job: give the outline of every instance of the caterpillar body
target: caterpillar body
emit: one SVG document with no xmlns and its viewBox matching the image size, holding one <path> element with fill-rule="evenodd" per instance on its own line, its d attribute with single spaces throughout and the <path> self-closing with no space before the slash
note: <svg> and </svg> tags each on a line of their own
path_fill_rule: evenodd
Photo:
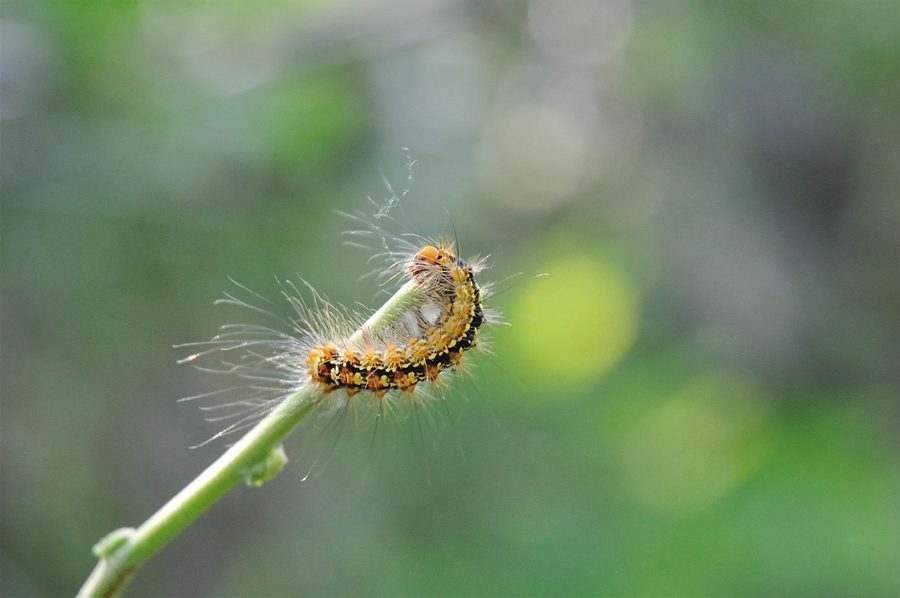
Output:
<svg viewBox="0 0 900 598">
<path fill-rule="evenodd" d="M 386 257 L 389 266 L 381 273 L 390 281 L 398 279 L 413 287 L 415 299 L 385 325 L 374 329 L 363 315 L 330 302 L 307 284 L 304 294 L 289 282 L 282 292 L 294 309 L 294 316 L 287 320 L 279 318 L 279 328 L 240 324 L 223 326 L 219 334 L 207 343 L 191 343 L 204 348 L 180 362 L 192 361 L 206 354 L 219 353 L 226 367 L 211 370 L 236 374 L 247 381 L 245 385 L 210 394 L 230 393 L 237 398 L 203 409 L 227 412 L 215 420 L 232 419 L 231 424 L 209 440 L 249 427 L 276 407 L 283 399 L 307 386 L 313 386 L 319 403 L 328 404 L 327 396 L 337 397 L 331 404 L 336 408 L 360 403 L 354 396 L 369 397 L 380 414 L 404 396 L 416 405 L 433 396 L 430 390 L 441 383 L 442 372 L 461 368 L 464 352 L 485 346 L 479 332 L 483 325 L 499 321 L 499 316 L 482 302 L 491 295 L 491 286 L 477 283 L 476 277 L 485 267 L 483 258 L 465 260 L 458 256 L 456 243 L 445 238 L 429 239 L 415 235 L 394 236 L 371 224 L 367 230 L 349 233 L 376 238 L 384 250 L 373 257 Z M 218 302 L 240 306 L 274 317 L 271 313 L 228 294 Z"/>
<path fill-rule="evenodd" d="M 363 390 L 370 390 L 378 398 L 382 398 L 391 388 L 412 393 L 419 382 L 436 380 L 439 374 L 447 368 L 458 366 L 464 352 L 476 346 L 477 331 L 484 321 L 481 290 L 476 283 L 473 270 L 466 261 L 456 255 L 452 245 L 443 243 L 438 246 L 427 245 L 418 250 L 406 269 L 413 282 L 419 286 L 425 299 L 422 305 L 412 309 L 380 336 L 379 343 L 371 343 L 364 349 L 350 345 L 342 347 L 336 342 L 317 345 L 310 350 L 306 363 L 311 381 L 329 391 L 344 389 L 349 397 Z"/>
</svg>

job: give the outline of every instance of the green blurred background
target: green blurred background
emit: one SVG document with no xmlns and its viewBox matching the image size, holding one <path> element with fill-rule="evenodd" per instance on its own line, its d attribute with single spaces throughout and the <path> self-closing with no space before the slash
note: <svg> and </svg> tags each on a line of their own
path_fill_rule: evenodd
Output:
<svg viewBox="0 0 900 598">
<path fill-rule="evenodd" d="M 415 233 L 457 232 L 464 254 L 491 254 L 486 280 L 506 281 L 492 302 L 512 325 L 491 330 L 493 354 L 477 356 L 471 378 L 459 380 L 420 434 L 412 418 L 373 435 L 371 421 L 348 426 L 338 444 L 315 427 L 298 430 L 285 445 L 292 463 L 262 489 L 238 488 L 152 559 L 129 587 L 129 596 L 189 596 L 900 595 L 900 5 L 895 0 L 822 2 L 344 0 L 241 2 L 13 0 L 3 3 L 0 64 L 2 180 L 2 592 L 12 597 L 73 595 L 93 567 L 92 543 L 116 527 L 139 524 L 223 452 L 226 440 L 189 450 L 218 430 L 194 405 L 176 399 L 216 389 L 222 381 L 174 361 L 187 353 L 171 345 L 210 338 L 221 324 L 247 320 L 240 311 L 211 304 L 237 281 L 274 301 L 270 309 L 288 315 L 275 279 L 307 280 L 335 301 L 377 306 L 382 300 L 365 253 L 344 244 L 342 211 L 372 210 L 369 203 L 408 189 L 400 211 Z"/>
</svg>

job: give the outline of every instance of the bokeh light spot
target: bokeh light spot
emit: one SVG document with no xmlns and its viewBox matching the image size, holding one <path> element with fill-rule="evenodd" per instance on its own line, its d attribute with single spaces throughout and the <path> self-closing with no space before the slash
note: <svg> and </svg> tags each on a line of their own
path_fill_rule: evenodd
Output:
<svg viewBox="0 0 900 598">
<path fill-rule="evenodd" d="M 634 427 L 625 443 L 623 463 L 628 491 L 636 501 L 654 509 L 676 515 L 689 515 L 708 506 L 729 492 L 760 465 L 770 446 L 766 425 L 768 408 L 760 393 L 748 385 L 720 376 L 707 376 L 689 383 L 684 389 L 655 409 Z"/>
<path fill-rule="evenodd" d="M 616 364 L 632 346 L 638 329 L 638 302 L 637 295 L 624 272 L 612 263 L 594 257 L 572 254 L 559 259 L 547 267 L 548 276 L 532 282 L 521 300 L 511 309 L 513 345 L 518 349 L 523 378 L 532 386 L 575 387 L 589 384 Z"/>
</svg>

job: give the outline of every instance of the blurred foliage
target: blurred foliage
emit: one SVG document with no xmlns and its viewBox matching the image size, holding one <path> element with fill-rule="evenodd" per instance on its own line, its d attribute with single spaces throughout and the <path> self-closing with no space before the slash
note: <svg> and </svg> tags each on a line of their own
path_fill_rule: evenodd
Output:
<svg viewBox="0 0 900 598">
<path fill-rule="evenodd" d="M 558 1 L 490 2 L 375 0 L 368 2 L 45 2 L 6 2 L 0 22 L 2 323 L 2 499 L 0 577 L 5 596 L 71 596 L 93 567 L 92 544 L 113 528 L 140 523 L 222 452 L 223 442 L 188 450 L 219 429 L 182 397 L 213 391 L 220 380 L 174 362 L 185 354 L 171 345 L 207 339 L 224 323 L 244 321 L 248 314 L 210 305 L 236 281 L 272 300 L 262 307 L 289 316 L 276 280 L 305 280 L 338 302 L 376 307 L 383 298 L 366 253 L 344 244 L 343 230 L 360 227 L 336 212 L 372 213 L 388 196 L 410 190 L 395 213 L 407 230 L 427 234 L 456 231 L 464 254 L 490 254 L 497 306 L 511 325 L 494 328 L 489 350 L 425 413 L 381 426 L 323 420 L 287 439 L 288 467 L 260 488 L 235 490 L 150 562 L 130 587 L 131 596 L 462 595 L 893 595 L 900 593 L 900 376 L 900 13 L 894 0 L 859 2 Z"/>
</svg>

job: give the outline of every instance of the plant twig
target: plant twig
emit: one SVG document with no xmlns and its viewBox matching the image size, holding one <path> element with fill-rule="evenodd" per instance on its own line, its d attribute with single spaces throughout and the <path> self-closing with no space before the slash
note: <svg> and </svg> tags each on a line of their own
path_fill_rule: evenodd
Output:
<svg viewBox="0 0 900 598">
<path fill-rule="evenodd" d="M 131 577 L 143 562 L 172 539 L 183 529 L 242 480 L 252 485 L 259 485 L 276 474 L 286 460 L 280 444 L 290 431 L 322 402 L 325 396 L 314 386 L 308 385 L 287 398 L 218 459 L 138 528 L 123 528 L 110 533 L 93 547 L 99 562 L 78 593 L 79 598 L 112 598 L 120 596 Z M 358 342 L 367 334 L 378 335 L 385 327 L 398 320 L 412 306 L 423 301 L 418 285 L 408 282 L 351 337 L 351 342 Z"/>
</svg>

